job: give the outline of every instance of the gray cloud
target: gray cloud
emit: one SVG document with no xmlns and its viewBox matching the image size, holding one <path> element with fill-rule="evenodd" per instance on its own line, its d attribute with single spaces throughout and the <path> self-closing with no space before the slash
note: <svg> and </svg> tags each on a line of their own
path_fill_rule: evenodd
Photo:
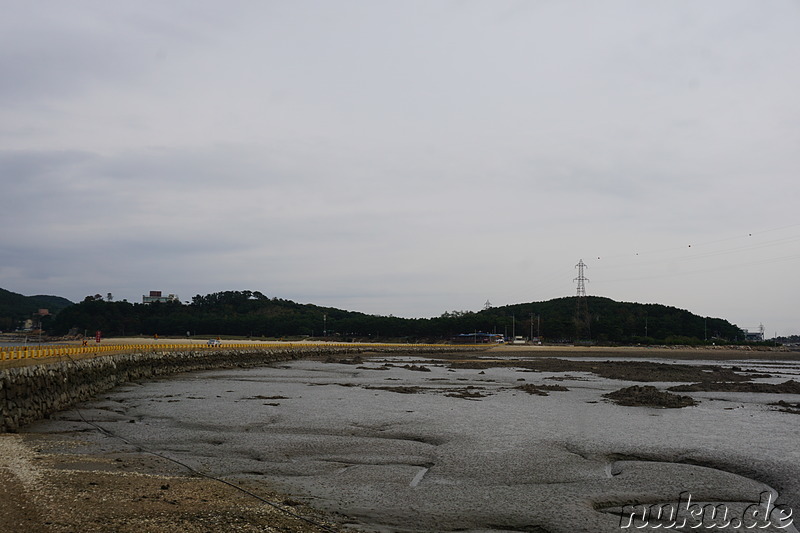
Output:
<svg viewBox="0 0 800 533">
<path fill-rule="evenodd" d="M 247 288 L 286 298 L 385 314 L 428 317 L 452 309 L 477 309 L 488 299 L 497 305 L 573 294 L 574 264 L 582 257 L 590 266 L 590 292 L 617 299 L 666 303 L 752 327 L 761 322 L 781 333 L 798 332 L 789 280 L 800 256 L 795 208 L 800 138 L 799 16 L 796 3 L 708 2 L 508 2 L 275 2 L 110 4 L 102 1 L 8 5 L 0 25 L 0 174 L 3 184 L 0 246 L 0 287 L 28 294 L 47 292 L 80 299 L 87 294 L 111 292 L 134 301 L 151 288 L 178 293 L 186 299 L 197 293 Z"/>
</svg>

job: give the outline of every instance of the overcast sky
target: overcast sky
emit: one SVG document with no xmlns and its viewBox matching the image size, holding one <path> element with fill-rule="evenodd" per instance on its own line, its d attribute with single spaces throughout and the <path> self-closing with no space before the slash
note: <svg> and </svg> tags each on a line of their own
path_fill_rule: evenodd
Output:
<svg viewBox="0 0 800 533">
<path fill-rule="evenodd" d="M 382 315 L 429 318 L 451 310 L 480 310 L 487 300 L 496 306 L 575 295 L 578 260 L 586 262 L 587 293 L 617 300 L 670 305 L 753 329 L 764 323 L 767 335 L 800 333 L 800 216 L 800 2 L 793 0 L 550 1 L 546 0 L 176 1 L 0 1 L 0 174 L 2 178 L 0 287 L 24 294 L 55 294 L 77 301 L 96 293 L 137 302 L 152 289 L 190 297 L 225 290 L 259 290 L 266 295 Z"/>
</svg>

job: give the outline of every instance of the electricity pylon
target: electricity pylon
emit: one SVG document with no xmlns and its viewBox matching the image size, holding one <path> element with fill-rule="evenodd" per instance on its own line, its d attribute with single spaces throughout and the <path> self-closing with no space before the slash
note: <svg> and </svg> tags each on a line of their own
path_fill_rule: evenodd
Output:
<svg viewBox="0 0 800 533">
<path fill-rule="evenodd" d="M 589 267 L 582 260 L 575 266 L 578 270 L 578 276 L 573 280 L 577 282 L 576 312 L 575 316 L 576 336 L 575 338 L 576 342 L 582 340 L 590 340 L 590 317 L 588 309 L 588 304 L 586 295 L 585 282 L 589 280 L 584 276 L 584 269 Z"/>
</svg>

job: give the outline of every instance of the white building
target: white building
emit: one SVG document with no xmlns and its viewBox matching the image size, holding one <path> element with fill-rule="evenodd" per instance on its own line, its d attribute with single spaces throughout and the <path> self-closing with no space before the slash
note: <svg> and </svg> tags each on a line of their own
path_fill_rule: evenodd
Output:
<svg viewBox="0 0 800 533">
<path fill-rule="evenodd" d="M 148 304 L 148 303 L 161 302 L 165 303 L 175 301 L 179 301 L 178 296 L 174 294 L 170 294 L 167 296 L 162 296 L 162 291 L 150 291 L 149 296 L 143 294 L 143 303 Z"/>
</svg>

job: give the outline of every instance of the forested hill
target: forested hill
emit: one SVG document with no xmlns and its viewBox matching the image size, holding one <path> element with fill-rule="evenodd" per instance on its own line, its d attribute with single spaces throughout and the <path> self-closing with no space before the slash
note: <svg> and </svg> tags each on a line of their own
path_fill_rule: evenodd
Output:
<svg viewBox="0 0 800 533">
<path fill-rule="evenodd" d="M 374 340 L 397 339 L 417 341 L 434 341 L 448 339 L 460 334 L 478 332 L 523 336 L 540 336 L 546 341 L 571 341 L 576 339 L 576 297 L 483 309 L 479 312 L 465 311 L 447 312 L 436 318 L 417 319 L 371 315 L 268 297 L 257 291 L 226 291 L 193 298 L 189 305 L 178 302 L 143 304 L 105 301 L 91 297 L 62 311 L 52 325 L 52 334 L 81 333 L 101 330 L 106 336 L 125 335 L 222 335 L 276 338 L 301 336 L 326 337 L 337 340 Z M 588 318 L 587 339 L 600 342 L 629 343 L 701 343 L 707 341 L 738 341 L 743 337 L 739 328 L 723 319 L 701 317 L 684 310 L 656 304 L 623 303 L 600 297 L 587 297 Z"/>
<path fill-rule="evenodd" d="M 58 296 L 41 295 L 31 296 L 26 296 L 0 288 L 0 331 L 8 331 L 16 328 L 23 321 L 29 318 L 40 309 L 48 309 L 49 312 L 54 314 L 67 307 L 73 305 L 73 302 Z"/>
<path fill-rule="evenodd" d="M 702 317 L 685 310 L 663 305 L 619 302 L 604 297 L 588 296 L 586 300 L 588 313 L 587 337 L 595 341 L 606 341 L 630 343 L 660 343 L 689 344 L 707 340 L 739 341 L 744 339 L 743 331 L 735 325 L 721 318 Z M 497 320 L 510 315 L 515 317 L 516 335 L 530 336 L 531 326 L 536 337 L 538 326 L 542 336 L 549 340 L 566 339 L 573 340 L 575 336 L 577 300 L 575 296 L 546 301 L 486 309 L 477 314 Z"/>
</svg>

